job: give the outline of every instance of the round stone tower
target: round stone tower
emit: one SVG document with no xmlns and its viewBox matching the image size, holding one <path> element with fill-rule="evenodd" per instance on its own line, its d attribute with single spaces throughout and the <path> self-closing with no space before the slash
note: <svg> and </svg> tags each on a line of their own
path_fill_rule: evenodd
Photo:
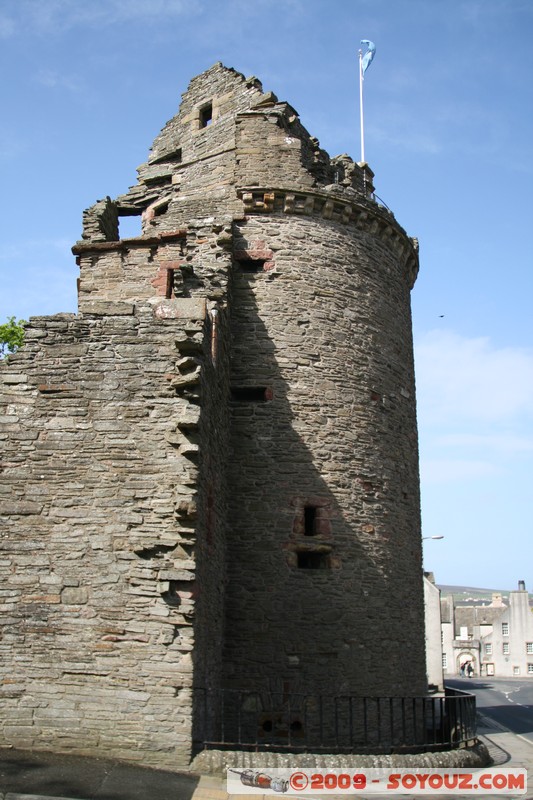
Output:
<svg viewBox="0 0 533 800">
<path fill-rule="evenodd" d="M 9 722 L 0 732 L 6 744 L 31 749 L 63 748 L 175 768 L 188 766 L 193 748 L 208 743 L 336 748 L 345 752 L 380 745 L 380 725 L 400 725 L 399 745 L 409 723 L 415 739 L 425 728 L 424 716 L 408 719 L 409 699 L 426 691 L 417 435 L 409 294 L 418 270 L 417 245 L 373 195 L 372 170 L 345 155 L 331 159 L 302 125 L 295 110 L 251 78 L 218 64 L 192 80 L 178 112 L 158 135 L 136 185 L 118 199 L 105 198 L 84 213 L 82 240 L 73 247 L 80 267 L 79 314 L 34 319 L 26 329 L 26 345 L 1 369 L 0 414 L 7 428 L 5 485 L 0 511 L 9 557 L 0 561 L 0 576 L 10 594 L 8 632 L 3 640 Z M 138 236 L 123 237 L 122 218 L 138 216 Z"/>
<path fill-rule="evenodd" d="M 146 278 L 146 298 L 156 290 L 171 302 L 180 297 L 205 299 L 213 370 L 208 381 L 222 388 L 224 424 L 215 423 L 200 394 L 201 424 L 216 437 L 200 437 L 195 522 L 196 591 L 195 684 L 208 690 L 269 693 L 276 701 L 260 699 L 259 727 L 277 724 L 263 709 L 300 696 L 415 696 L 426 691 L 418 458 L 410 294 L 418 269 L 417 244 L 374 197 L 372 170 L 344 155 L 331 159 L 300 123 L 297 112 L 257 82 L 219 64 L 192 80 L 178 112 L 155 140 L 148 162 L 139 169 L 139 184 L 115 202 L 119 215 L 142 213 L 142 239 L 182 230 L 187 242 L 158 257 L 159 273 Z M 137 280 L 129 299 L 138 300 L 140 285 Z M 124 294 L 123 280 L 115 290 Z"/>
<path fill-rule="evenodd" d="M 240 688 L 251 688 L 263 682 L 276 691 L 399 696 L 425 692 L 421 579 L 418 460 L 413 360 L 409 295 L 416 272 L 416 249 L 388 212 L 367 197 L 334 185 L 310 191 L 276 190 L 271 212 L 258 209 L 255 199 L 267 193 L 249 192 L 245 218 L 235 222 L 231 307 L 232 350 L 231 369 L 231 448 L 229 461 L 228 582 L 225 662 L 229 681 Z"/>
</svg>

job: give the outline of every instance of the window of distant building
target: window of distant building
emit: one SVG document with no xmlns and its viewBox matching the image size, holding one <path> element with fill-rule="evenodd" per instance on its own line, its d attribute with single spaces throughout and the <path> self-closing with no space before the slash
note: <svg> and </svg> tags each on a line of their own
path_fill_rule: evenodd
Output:
<svg viewBox="0 0 533 800">
<path fill-rule="evenodd" d="M 486 655 L 492 655 L 493 651 L 492 643 L 487 643 L 485 646 L 485 651 Z"/>
<path fill-rule="evenodd" d="M 533 663 L 528 663 L 527 668 L 527 673 L 529 674 L 533 674 Z"/>
<path fill-rule="evenodd" d="M 527 642 L 526 645 L 526 653 L 529 654 L 533 654 L 533 642 Z"/>
<path fill-rule="evenodd" d="M 447 655 L 446 653 L 442 653 L 442 665 L 443 669 L 446 669 L 448 665 L 447 662 Z"/>
<path fill-rule="evenodd" d="M 504 655 L 508 655 L 510 652 L 510 647 L 509 643 L 503 643 L 503 648 L 502 650 Z"/>
<path fill-rule="evenodd" d="M 518 666 L 513 666 L 513 675 L 520 675 L 520 667 Z"/>
<path fill-rule="evenodd" d="M 509 623 L 507 622 L 503 622 L 502 625 L 502 635 L 504 636 L 508 636 L 509 634 Z"/>
</svg>

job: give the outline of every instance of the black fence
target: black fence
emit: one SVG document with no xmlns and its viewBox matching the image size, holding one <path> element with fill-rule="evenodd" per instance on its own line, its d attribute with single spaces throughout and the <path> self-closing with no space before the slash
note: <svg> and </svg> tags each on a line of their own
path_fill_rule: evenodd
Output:
<svg viewBox="0 0 533 800">
<path fill-rule="evenodd" d="M 476 708 L 474 695 L 447 688 L 445 695 L 414 697 L 368 697 L 289 694 L 267 691 L 243 691 L 231 689 L 208 690 L 195 689 L 195 727 L 194 736 L 196 749 L 233 749 L 259 751 L 350 753 L 407 753 L 454 749 L 474 742 L 476 735 Z"/>
</svg>

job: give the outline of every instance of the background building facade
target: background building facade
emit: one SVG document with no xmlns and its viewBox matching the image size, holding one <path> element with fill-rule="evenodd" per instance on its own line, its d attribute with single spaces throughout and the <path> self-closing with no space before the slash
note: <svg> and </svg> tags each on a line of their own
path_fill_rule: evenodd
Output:
<svg viewBox="0 0 533 800">
<path fill-rule="evenodd" d="M 523 581 L 519 581 L 517 590 L 509 592 L 509 603 L 504 602 L 501 592 L 493 593 L 491 603 L 472 605 L 454 605 L 452 597 L 443 598 L 442 615 L 443 666 L 445 675 L 469 674 L 465 668 L 469 663 L 472 667 L 472 675 L 480 676 L 515 677 L 533 676 L 533 619 L 528 592 Z"/>
</svg>

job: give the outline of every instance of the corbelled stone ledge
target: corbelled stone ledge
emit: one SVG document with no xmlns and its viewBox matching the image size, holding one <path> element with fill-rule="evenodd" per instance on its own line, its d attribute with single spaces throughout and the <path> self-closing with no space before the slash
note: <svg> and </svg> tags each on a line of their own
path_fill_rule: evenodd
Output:
<svg viewBox="0 0 533 800">
<path fill-rule="evenodd" d="M 72 248 L 72 254 L 77 255 L 98 251 L 124 250 L 133 247 L 151 247 L 156 246 L 162 243 L 178 240 L 186 237 L 187 232 L 184 228 L 176 231 L 162 232 L 154 236 L 143 236 L 109 241 L 77 242 Z"/>
<path fill-rule="evenodd" d="M 418 240 L 407 236 L 403 228 L 397 223 L 392 212 L 385 207 L 367 199 L 352 190 L 349 195 L 342 187 L 331 186 L 331 191 L 301 190 L 256 187 L 252 188 L 237 188 L 237 194 L 243 203 L 245 214 L 277 213 L 316 216 L 346 225 L 354 224 L 358 230 L 388 238 L 392 250 L 399 259 L 405 258 L 412 289 L 419 270 L 418 247 Z"/>
</svg>

